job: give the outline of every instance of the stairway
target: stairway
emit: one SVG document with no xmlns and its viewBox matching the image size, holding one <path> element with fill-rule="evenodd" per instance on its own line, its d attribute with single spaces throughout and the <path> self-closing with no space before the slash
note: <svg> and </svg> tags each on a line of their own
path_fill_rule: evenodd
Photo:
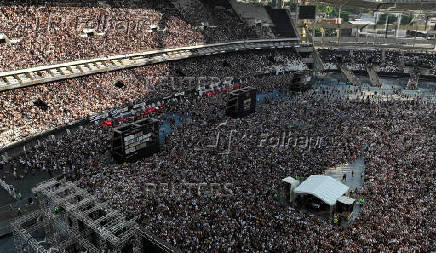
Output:
<svg viewBox="0 0 436 253">
<path fill-rule="evenodd" d="M 410 90 L 417 90 L 418 88 L 419 81 L 420 75 L 421 74 L 417 71 L 412 70 L 410 73 L 410 77 L 408 82 L 405 88 L 405 89 Z"/>
<path fill-rule="evenodd" d="M 366 68 L 368 73 L 371 84 L 374 87 L 381 87 L 382 85 L 382 84 L 379 77 L 376 72 L 374 66 L 367 66 Z"/>
<path fill-rule="evenodd" d="M 361 83 L 356 75 L 347 67 L 343 64 L 338 64 L 338 67 L 341 71 L 346 77 L 349 82 L 353 85 L 359 87 L 361 86 Z"/>
<path fill-rule="evenodd" d="M 331 168 L 325 171 L 325 174 L 339 181 L 341 181 L 344 174 L 347 174 L 347 179 L 352 176 L 351 175 L 352 166 L 349 164 L 344 164 L 346 165 L 341 165 L 337 167 Z"/>
</svg>

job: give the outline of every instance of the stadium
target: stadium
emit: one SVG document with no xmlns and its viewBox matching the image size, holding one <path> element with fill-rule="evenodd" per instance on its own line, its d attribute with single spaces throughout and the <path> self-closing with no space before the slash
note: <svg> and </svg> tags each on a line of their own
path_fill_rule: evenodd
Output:
<svg viewBox="0 0 436 253">
<path fill-rule="evenodd" d="M 436 252 L 436 111 L 436 0 L 159 0 L 43 0 L 0 0 L 0 253 L 104 253 L 187 252 Z"/>
</svg>

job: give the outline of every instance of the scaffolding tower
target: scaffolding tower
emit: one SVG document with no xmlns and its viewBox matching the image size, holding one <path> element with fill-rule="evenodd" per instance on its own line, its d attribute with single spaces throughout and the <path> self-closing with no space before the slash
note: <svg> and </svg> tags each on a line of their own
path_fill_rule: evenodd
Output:
<svg viewBox="0 0 436 253">
<path fill-rule="evenodd" d="M 52 179 L 41 183 L 32 189 L 33 193 L 37 194 L 40 209 L 28 215 L 20 217 L 11 223 L 11 228 L 13 232 L 15 245 L 17 252 L 36 253 L 78 253 L 82 252 L 93 253 L 130 253 L 161 252 L 181 252 L 146 230 L 137 223 L 135 218 L 128 218 L 119 212 L 110 208 L 108 202 L 98 201 L 96 197 L 79 187 L 75 183 L 63 180 Z"/>
</svg>

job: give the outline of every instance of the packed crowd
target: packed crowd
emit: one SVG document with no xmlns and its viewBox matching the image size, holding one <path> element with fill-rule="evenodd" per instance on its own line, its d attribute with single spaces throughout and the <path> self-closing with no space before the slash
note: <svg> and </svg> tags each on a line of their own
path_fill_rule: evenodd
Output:
<svg viewBox="0 0 436 253">
<path fill-rule="evenodd" d="M 1 163 L 2 178 L 11 175 L 18 179 L 36 171 L 61 172 L 130 216 L 136 216 L 143 226 L 176 247 L 189 252 L 257 252 L 330 251 L 345 252 L 368 251 L 430 252 L 436 251 L 435 160 L 435 104 L 417 99 L 410 101 L 373 101 L 357 89 L 351 92 L 323 87 L 301 94 L 289 96 L 280 92 L 292 78 L 292 73 L 260 78 L 250 83 L 259 93 L 274 93 L 276 98 L 260 101 L 255 114 L 239 119 L 229 119 L 224 114 L 226 93 L 166 104 L 164 112 L 152 116 L 170 124 L 172 131 L 166 137 L 160 153 L 132 164 L 117 164 L 112 160 L 108 144 L 112 133 L 110 127 L 91 124 L 28 147 L 25 154 Z M 106 5 L 93 0 L 77 7 L 59 5 L 19 4 L 0 0 L 0 32 L 22 41 L 15 44 L 0 44 L 1 56 L 0 71 L 41 64 L 156 48 L 217 41 L 242 39 L 255 35 L 230 11 L 218 8 L 206 0 L 193 1 L 199 9 L 179 9 L 170 1 L 106 1 Z M 266 72 L 272 72 L 285 65 L 303 68 L 303 64 L 291 50 L 263 50 L 197 58 L 84 77 L 0 93 L 0 147 L 116 107 L 167 96 L 179 91 L 198 88 L 205 80 L 184 77 L 230 77 L 247 77 Z M 350 228 L 344 228 L 322 218 L 290 207 L 279 200 L 281 179 L 289 176 L 306 178 L 339 164 L 346 163 L 358 156 L 365 157 L 364 187 L 355 193 L 366 200 L 362 210 Z M 387 51 L 384 62 L 380 50 L 351 52 L 343 50 L 319 50 L 323 61 L 333 68 L 336 62 L 343 62 L 354 70 L 364 70 L 366 62 L 376 65 L 379 71 L 397 72 L 401 69 L 398 51 Z M 263 135 L 279 137 L 284 133 L 297 137 L 324 137 L 326 141 L 322 146 L 277 147 L 271 143 L 260 145 Z M 83 28 L 93 28 L 105 34 L 80 38 Z M 436 72 L 434 55 L 426 55 L 420 58 Z M 405 54 L 405 64 L 419 60 L 413 55 Z M 201 194 L 196 185 L 189 189 L 184 183 L 203 184 Z M 47 103 L 45 110 L 34 105 L 37 100 Z M 148 183 L 168 187 L 150 190 Z M 121 88 L 114 85 L 118 80 L 125 85 Z"/>
<path fill-rule="evenodd" d="M 166 109 L 168 113 L 154 115 L 174 128 L 166 139 L 159 154 L 132 164 L 120 165 L 112 162 L 106 145 L 112 130 L 96 125 L 90 125 L 53 140 L 49 139 L 27 152 L 27 158 L 17 158 L 8 162 L 5 168 L 10 171 L 17 167 L 64 171 L 103 200 L 110 200 L 113 206 L 139 218 L 145 227 L 184 251 L 195 252 L 251 252 L 334 251 L 341 252 L 374 251 L 428 252 L 436 250 L 436 227 L 434 197 L 435 159 L 434 140 L 435 104 L 418 100 L 375 102 L 363 97 L 363 93 L 357 89 L 353 91 L 354 99 L 349 101 L 350 93 L 334 88 L 320 88 L 295 96 L 279 95 L 279 99 L 273 99 L 260 103 L 255 114 L 241 119 L 229 119 L 222 114 L 225 98 L 224 93 L 174 105 Z M 280 180 L 288 176 L 307 178 L 314 174 L 322 174 L 325 169 L 347 162 L 357 156 L 365 157 L 365 185 L 356 194 L 365 199 L 363 209 L 350 228 L 345 228 L 331 223 L 320 217 L 304 213 L 281 203 L 274 195 L 283 193 L 279 191 Z M 328 137 L 322 147 L 302 148 L 289 147 L 259 146 L 263 134 L 280 137 L 284 130 L 294 136 Z M 279 90 L 289 75 L 263 78 L 251 83 L 263 93 Z M 165 190 L 150 191 L 146 183 L 168 184 Z M 207 183 L 198 194 L 196 185 L 191 190 L 182 183 Z M 216 140 L 218 133 L 221 137 L 215 149 L 210 147 Z M 172 113 L 178 115 L 180 121 L 177 126 Z M 218 183 L 215 189 L 210 188 L 211 183 Z M 290 124 L 302 126 L 290 128 Z"/>
<path fill-rule="evenodd" d="M 292 50 L 264 50 L 253 52 L 243 52 L 197 58 L 174 62 L 164 63 L 132 69 L 108 73 L 99 74 L 20 89 L 0 92 L 0 148 L 10 144 L 72 122 L 76 121 L 112 108 L 118 107 L 144 100 L 152 100 L 171 95 L 178 92 L 196 88 L 208 80 L 213 78 L 223 80 L 227 77 L 244 77 L 262 73 L 274 71 L 274 66 L 289 65 L 301 67 L 302 62 Z M 33 103 L 39 99 L 48 105 L 45 111 Z M 118 81 L 122 82 L 125 87 L 119 88 L 114 85 Z M 205 79 L 191 77 L 208 77 Z"/>
<path fill-rule="evenodd" d="M 405 65 L 408 66 L 416 66 L 421 68 L 428 69 L 429 71 L 432 75 L 436 75 L 436 55 L 432 53 L 423 54 L 405 53 L 404 52 Z"/>
<path fill-rule="evenodd" d="M 382 50 L 376 49 L 355 49 L 351 50 L 347 49 L 320 49 L 319 52 L 327 70 L 337 70 L 337 63 L 344 64 L 352 70 L 359 71 L 366 71 L 366 65 L 373 65 L 377 72 L 399 73 L 403 72 L 404 67 L 420 67 L 428 70 L 427 74 L 436 75 L 436 54 L 430 53 L 402 53 L 397 50 L 385 50 L 385 56 L 383 60 Z"/>
<path fill-rule="evenodd" d="M 182 11 L 174 6 L 173 2 L 168 0 L 138 1 L 108 1 L 104 3 L 96 1 L 77 6 L 48 3 L 44 1 L 40 3 L 28 2 L 12 2 L 8 0 L 1 0 L 0 5 L 0 32 L 6 35 L 9 39 L 20 40 L 16 43 L 0 43 L 0 72 L 39 65 L 98 57 L 136 52 L 150 49 L 174 47 L 199 43 L 207 43 L 258 38 L 254 30 L 240 20 L 232 9 L 221 9 L 210 1 L 199 1 L 189 9 Z M 201 10 L 202 18 L 198 20 L 192 18 L 194 13 L 198 14 L 197 10 Z M 97 33 L 89 36 L 85 29 L 92 29 Z M 206 28 L 200 23 L 207 23 Z"/>
</svg>

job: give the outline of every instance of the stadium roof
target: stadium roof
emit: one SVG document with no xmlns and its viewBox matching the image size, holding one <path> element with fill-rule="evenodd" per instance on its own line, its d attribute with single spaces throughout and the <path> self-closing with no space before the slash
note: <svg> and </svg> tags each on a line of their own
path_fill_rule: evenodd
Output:
<svg viewBox="0 0 436 253">
<path fill-rule="evenodd" d="M 329 205 L 335 205 L 337 200 L 344 194 L 348 191 L 349 187 L 329 176 L 321 175 L 312 175 L 294 190 L 295 193 L 300 193 L 313 195 Z"/>
<path fill-rule="evenodd" d="M 355 25 L 374 25 L 375 23 L 374 21 L 358 20 L 354 21 L 348 21 L 350 24 Z"/>
<path fill-rule="evenodd" d="M 436 0 L 309 0 L 309 1 L 318 3 L 320 2 L 334 5 L 339 7 L 360 8 L 373 10 L 395 12 L 419 12 L 419 11 L 436 13 Z"/>
<path fill-rule="evenodd" d="M 352 205 L 355 201 L 355 199 L 345 196 L 342 196 L 336 200 L 339 202 L 347 205 Z"/>
</svg>

